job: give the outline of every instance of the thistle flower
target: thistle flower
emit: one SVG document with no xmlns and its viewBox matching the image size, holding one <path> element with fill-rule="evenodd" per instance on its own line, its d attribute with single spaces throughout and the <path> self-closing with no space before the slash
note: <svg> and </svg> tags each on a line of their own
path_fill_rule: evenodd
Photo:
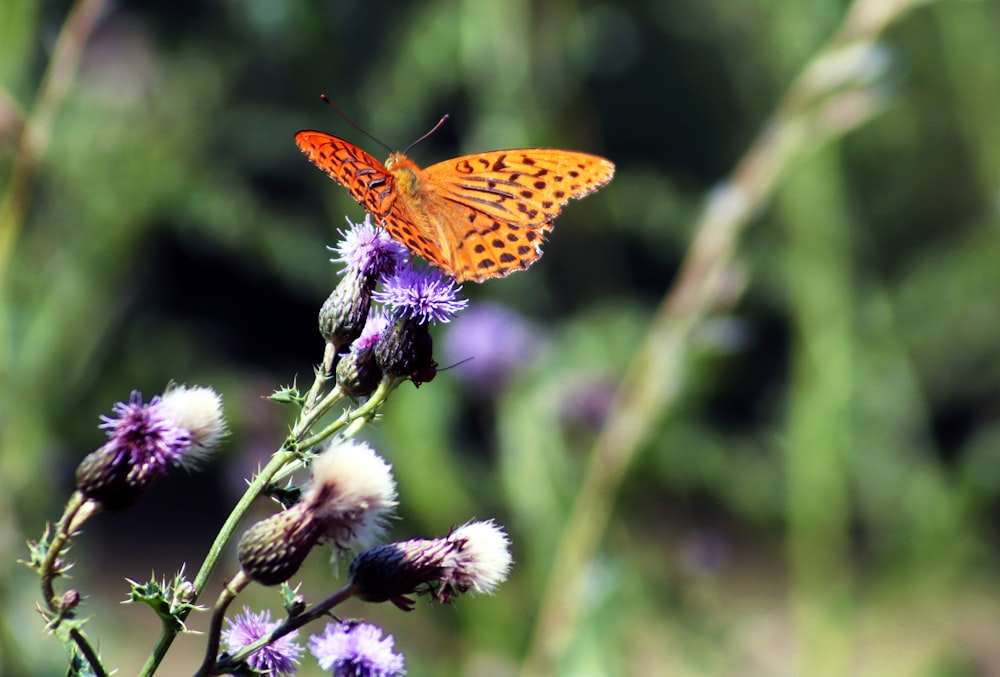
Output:
<svg viewBox="0 0 1000 677">
<path fill-rule="evenodd" d="M 319 317 L 320 331 L 325 340 L 340 348 L 351 343 L 361 334 L 370 310 L 372 291 L 381 275 L 393 274 L 408 258 L 407 249 L 391 238 L 385 230 L 372 225 L 369 214 L 362 223 L 355 224 L 347 219 L 350 228 L 346 231 L 339 231 L 342 237 L 341 242 L 335 250 L 340 256 L 330 260 L 347 264 L 341 272 L 344 277 L 322 306 Z"/>
<path fill-rule="evenodd" d="M 381 282 L 381 290 L 374 294 L 374 299 L 399 311 L 404 315 L 422 324 L 449 322 L 452 316 L 469 305 L 467 299 L 459 298 L 458 293 L 462 288 L 454 286 L 454 281 L 435 269 L 420 269 L 411 265 L 398 268 L 394 274 L 383 275 Z"/>
<path fill-rule="evenodd" d="M 295 639 L 298 635 L 298 631 L 293 631 L 249 655 L 246 662 L 253 669 L 268 677 L 275 677 L 294 674 L 297 670 L 303 648 Z M 234 619 L 226 618 L 227 627 L 222 633 L 222 641 L 227 653 L 234 654 L 260 639 L 269 635 L 281 623 L 272 621 L 269 609 L 254 615 L 249 608 L 244 607 L 244 613 Z"/>
<path fill-rule="evenodd" d="M 326 671 L 332 671 L 333 677 L 399 677 L 405 674 L 403 655 L 393 652 L 394 637 L 390 634 L 383 639 L 381 629 L 371 624 L 357 621 L 346 621 L 327 624 L 323 633 L 311 636 L 308 642 L 309 651 L 315 656 L 321 668 Z"/>
<path fill-rule="evenodd" d="M 146 490 L 152 481 L 174 466 L 194 467 L 218 442 L 226 433 L 219 394 L 209 388 L 176 386 L 144 405 L 140 392 L 134 390 L 127 403 L 119 402 L 113 406 L 114 416 L 102 416 L 100 427 L 107 431 L 110 440 L 82 461 L 76 472 L 77 487 L 85 497 L 100 504 L 103 509 L 113 511 L 126 509 Z"/>
<path fill-rule="evenodd" d="M 346 551 L 367 547 L 376 542 L 383 536 L 388 521 L 396 505 L 396 485 L 391 473 L 391 467 L 366 443 L 354 440 L 339 440 L 318 456 L 312 463 L 313 481 L 302 499 L 322 526 L 322 540 L 333 544 L 336 549 Z"/>
<path fill-rule="evenodd" d="M 238 546 L 238 558 L 245 573 L 253 580 L 264 585 L 275 585 L 286 581 L 296 573 L 314 546 L 329 541 L 339 553 L 369 546 L 381 536 L 396 504 L 396 489 L 389 465 L 365 443 L 341 439 L 313 460 L 313 478 L 301 501 L 290 508 L 255 524 L 243 535 Z"/>
<path fill-rule="evenodd" d="M 372 224 L 370 214 L 366 214 L 363 222 L 355 224 L 350 219 L 346 219 L 349 227 L 347 231 L 338 230 L 343 239 L 335 249 L 339 256 L 330 261 L 345 263 L 345 271 L 359 271 L 363 276 L 377 279 L 380 275 L 392 274 L 410 258 L 405 246 L 397 242 L 383 229 Z"/>
<path fill-rule="evenodd" d="M 361 552 L 352 562 L 349 573 L 357 597 L 370 602 L 390 601 L 403 610 L 411 610 L 414 603 L 409 594 L 430 594 L 443 603 L 449 603 L 456 595 L 471 591 L 491 594 L 506 578 L 512 563 L 507 534 L 491 521 L 471 522 L 453 530 L 443 539 L 415 539 L 383 545 Z"/>
<path fill-rule="evenodd" d="M 374 300 L 392 307 L 392 328 L 382 333 L 375 347 L 375 359 L 385 374 L 399 378 L 410 378 L 416 385 L 433 379 L 437 365 L 433 359 L 433 342 L 428 327 L 431 322 L 449 322 L 452 316 L 467 305 L 467 300 L 458 298 L 459 287 L 438 271 L 407 266 L 396 271 L 394 275 L 383 276 L 381 283 L 382 289 L 373 295 Z"/>
<path fill-rule="evenodd" d="M 372 393 L 382 378 L 383 374 L 374 357 L 374 349 L 375 343 L 388 326 L 388 319 L 382 310 L 373 310 L 370 314 L 361 335 L 351 343 L 349 352 L 339 360 L 336 371 L 338 385 L 346 395 L 354 397 L 366 396 Z"/>
</svg>

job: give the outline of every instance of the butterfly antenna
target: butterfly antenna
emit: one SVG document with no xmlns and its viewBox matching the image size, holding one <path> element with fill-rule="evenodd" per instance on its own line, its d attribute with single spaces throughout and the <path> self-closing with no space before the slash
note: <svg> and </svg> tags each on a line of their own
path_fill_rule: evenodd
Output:
<svg viewBox="0 0 1000 677">
<path fill-rule="evenodd" d="M 321 99 L 337 112 L 343 119 L 366 136 L 385 148 L 387 152 L 391 154 L 393 150 L 379 139 L 375 137 L 360 125 L 354 121 L 328 98 L 325 94 L 321 94 Z"/>
<path fill-rule="evenodd" d="M 415 146 L 425 140 L 437 131 L 444 122 L 449 119 L 450 115 L 446 114 L 437 122 L 434 127 L 408 146 L 403 152 L 404 155 L 408 153 Z"/>
</svg>

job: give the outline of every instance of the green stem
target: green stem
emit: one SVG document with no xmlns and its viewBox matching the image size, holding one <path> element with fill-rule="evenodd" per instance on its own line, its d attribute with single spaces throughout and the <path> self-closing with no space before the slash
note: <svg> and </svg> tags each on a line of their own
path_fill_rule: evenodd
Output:
<svg viewBox="0 0 1000 677">
<path fill-rule="evenodd" d="M 208 633 L 208 639 L 205 656 L 202 664 L 196 673 L 194 677 L 205 677 L 212 673 L 218 653 L 223 622 L 226 611 L 231 603 L 236 597 L 251 581 L 242 569 L 222 590 L 214 608 Z"/>
<path fill-rule="evenodd" d="M 316 404 L 311 406 L 307 403 L 299 420 L 293 428 L 291 435 L 300 450 L 308 450 L 310 445 L 302 442 L 304 437 L 320 419 L 345 397 L 339 387 L 335 387 Z M 317 374 L 317 379 L 326 377 Z M 310 392 L 309 398 L 315 399 Z"/>
<path fill-rule="evenodd" d="M 318 433 L 301 441 L 301 446 L 306 449 L 319 445 L 335 433 L 348 426 L 343 436 L 348 438 L 354 436 L 362 426 L 373 420 L 382 404 L 386 401 L 391 393 L 403 379 L 385 378 L 365 403 L 353 409 L 346 411 L 335 421 Z"/>
<path fill-rule="evenodd" d="M 54 590 L 54 584 L 58 560 L 77 529 L 90 517 L 98 512 L 100 508 L 98 504 L 85 498 L 78 490 L 69 499 L 46 552 L 46 556 L 39 570 L 42 592 L 47 607 L 53 616 L 49 623 L 49 629 L 55 631 L 69 612 L 63 608 Z M 104 677 L 108 674 L 98 655 L 85 636 L 79 629 L 74 628 L 69 631 L 69 636 L 90 665 L 95 675 Z"/>
</svg>

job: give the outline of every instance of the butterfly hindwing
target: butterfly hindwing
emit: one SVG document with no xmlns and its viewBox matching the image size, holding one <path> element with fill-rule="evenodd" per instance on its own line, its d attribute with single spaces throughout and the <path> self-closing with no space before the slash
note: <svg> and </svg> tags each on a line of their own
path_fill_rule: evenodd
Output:
<svg viewBox="0 0 1000 677">
<path fill-rule="evenodd" d="M 460 157 L 427 167 L 424 172 L 443 197 L 498 220 L 515 223 L 522 226 L 547 228 L 570 198 L 580 198 L 606 184 L 613 177 L 614 165 L 603 158 L 579 152 L 540 148 L 531 148 L 484 152 Z"/>
</svg>

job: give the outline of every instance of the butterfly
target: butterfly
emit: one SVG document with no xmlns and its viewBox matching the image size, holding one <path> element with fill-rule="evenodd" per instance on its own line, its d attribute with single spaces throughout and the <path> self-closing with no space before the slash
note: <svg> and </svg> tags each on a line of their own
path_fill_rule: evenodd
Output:
<svg viewBox="0 0 1000 677">
<path fill-rule="evenodd" d="M 403 153 L 391 153 L 384 165 L 364 150 L 340 138 L 319 131 L 303 130 L 295 134 L 295 141 L 307 158 L 343 187 L 397 240 L 459 282 L 467 280 L 479 282 L 527 268 L 541 256 L 541 247 L 553 221 L 570 198 L 580 198 L 607 184 L 613 177 L 615 165 L 603 157 L 567 150 L 536 148 L 491 151 L 458 157 L 422 169 Z"/>
</svg>

